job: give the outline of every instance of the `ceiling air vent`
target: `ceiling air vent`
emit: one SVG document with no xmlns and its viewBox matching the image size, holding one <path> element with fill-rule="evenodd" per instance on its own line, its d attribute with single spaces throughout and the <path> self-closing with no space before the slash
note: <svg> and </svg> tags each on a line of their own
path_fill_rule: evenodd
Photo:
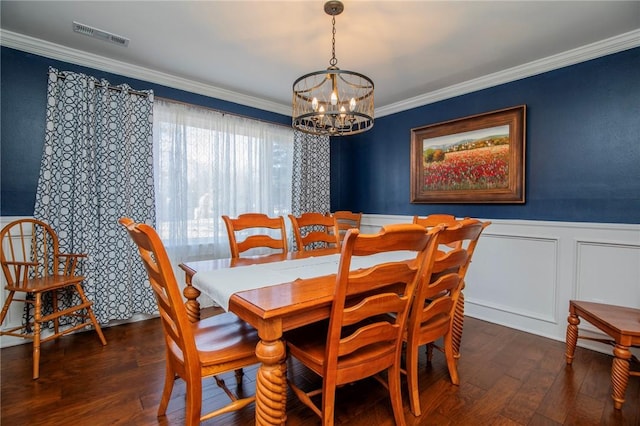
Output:
<svg viewBox="0 0 640 426">
<path fill-rule="evenodd" d="M 130 39 L 111 33 L 74 21 L 73 22 L 73 31 L 81 34 L 89 36 L 94 38 L 124 46 L 128 46 Z"/>
</svg>

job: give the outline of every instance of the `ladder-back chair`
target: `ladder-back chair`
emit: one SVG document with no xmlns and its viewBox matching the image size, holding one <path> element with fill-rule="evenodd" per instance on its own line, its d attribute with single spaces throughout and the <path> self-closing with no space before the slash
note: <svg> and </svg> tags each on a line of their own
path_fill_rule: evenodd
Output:
<svg viewBox="0 0 640 426">
<path fill-rule="evenodd" d="M 413 216 L 413 224 L 419 224 L 427 228 L 441 224 L 449 227 L 458 225 L 459 223 L 471 221 L 481 223 L 483 230 L 492 223 L 489 221 L 481 221 L 467 217 L 457 220 L 455 216 L 447 214 L 432 214 L 425 217 Z M 459 295 L 455 313 L 453 335 L 453 346 L 456 359 L 460 356 L 460 348 L 464 319 L 464 294 L 463 290 L 466 284 L 464 279 L 469 266 L 468 264 L 463 271 L 463 278 L 461 291 Z M 476 238 L 475 240 L 457 241 L 450 244 L 441 244 L 437 253 L 441 255 L 452 248 L 460 247 L 464 246 L 470 254 L 470 261 L 478 241 Z"/>
<path fill-rule="evenodd" d="M 360 229 L 361 221 L 362 217 L 362 213 L 356 213 L 349 211 L 337 211 L 332 214 L 335 218 L 338 231 L 340 235 L 340 240 L 341 242 L 349 229 Z"/>
<path fill-rule="evenodd" d="M 454 215 L 446 214 L 432 214 L 425 217 L 421 217 L 416 214 L 413 218 L 413 223 L 418 224 L 425 227 L 431 227 L 436 226 L 440 224 L 451 226 L 455 225 L 458 221 Z"/>
<path fill-rule="evenodd" d="M 456 306 L 453 322 L 452 334 L 454 355 L 457 360 L 460 356 L 460 348 L 464 322 L 464 317 L 465 303 L 464 290 L 466 286 L 466 276 L 472 261 L 475 250 L 482 232 L 472 239 L 465 239 L 455 243 L 445 243 L 446 246 L 450 247 L 454 244 L 455 247 L 462 247 L 466 249 L 469 257 L 466 265 L 462 268 L 461 273 L 462 283 Z M 458 221 L 461 225 L 480 223 L 483 232 L 491 223 L 490 221 L 481 221 L 477 219 L 467 218 Z"/>
<path fill-rule="evenodd" d="M 254 396 L 241 398 L 231 392 L 217 375 L 236 370 L 239 390 L 242 386 L 241 368 L 258 363 L 255 353 L 258 338 L 256 330 L 231 313 L 223 313 L 193 323 L 189 320 L 182 296 L 162 241 L 153 228 L 145 224 L 134 223 L 130 218 L 122 218 L 118 221 L 125 227 L 138 248 L 140 256 L 148 273 L 149 280 L 156 298 L 162 324 L 166 346 L 166 373 L 164 387 L 158 410 L 158 416 L 165 415 L 176 378 L 182 378 L 186 384 L 186 425 L 197 425 L 202 421 L 224 413 L 241 409 L 255 400 Z M 207 414 L 201 415 L 202 399 L 202 378 L 214 377 L 217 383 L 232 400 L 230 404 Z"/>
<path fill-rule="evenodd" d="M 436 244 L 440 245 L 445 244 L 454 248 L 444 253 L 441 252 L 428 258 L 423 273 L 423 279 L 417 289 L 410 313 L 406 331 L 403 337 L 406 344 L 406 369 L 410 400 L 410 409 L 415 416 L 421 415 L 418 381 L 418 348 L 426 344 L 428 362 L 432 360 L 433 349 L 436 348 L 444 352 L 451 381 L 455 385 L 459 384 L 459 380 L 453 343 L 452 327 L 457 304 L 462 287 L 465 271 L 470 261 L 472 253 L 465 247 L 464 242 L 478 240 L 484 226 L 478 222 L 464 221 L 455 226 L 445 228 L 436 235 Z M 437 346 L 434 342 L 443 337 L 443 347 Z"/>
<path fill-rule="evenodd" d="M 335 218 L 331 215 L 327 215 L 320 213 L 313 212 L 309 213 L 304 213 L 297 217 L 293 215 L 288 215 L 291 221 L 296 243 L 297 249 L 299 251 L 311 250 L 321 248 L 339 247 L 340 243 L 340 239 Z"/>
<path fill-rule="evenodd" d="M 422 217 L 415 215 L 412 223 L 417 224 L 429 228 L 442 224 L 446 226 L 453 226 L 457 224 L 458 220 L 454 215 L 446 214 L 431 214 L 427 216 Z"/>
<path fill-rule="evenodd" d="M 290 387 L 303 403 L 311 408 L 322 420 L 323 425 L 333 425 L 336 399 L 335 392 L 339 386 L 372 376 L 380 380 L 377 374 L 387 370 L 387 382 L 383 382 L 389 391 L 396 425 L 405 425 L 400 385 L 400 358 L 403 333 L 410 304 L 417 284 L 420 280 L 425 259 L 434 249 L 434 236 L 440 228 L 428 232 L 422 227 L 410 224 L 387 225 L 377 234 L 360 234 L 358 230 L 349 230 L 343 243 L 329 322 L 323 322 L 292 331 L 286 338 L 289 354 L 323 378 L 322 389 L 305 392 L 293 380 L 289 380 Z M 371 267 L 350 271 L 351 264 L 360 256 L 376 255 L 394 251 L 412 251 L 405 261 L 380 260 L 378 264 Z M 310 398 L 322 392 L 322 403 L 320 408 Z"/>
<path fill-rule="evenodd" d="M 231 254 L 231 258 L 238 258 L 242 253 L 255 248 L 268 248 L 285 253 L 288 251 L 288 246 L 286 234 L 285 223 L 283 217 L 272 218 L 264 214 L 258 213 L 246 213 L 234 218 L 224 215 L 222 217 L 227 229 Z M 252 231 L 263 232 L 250 234 L 238 242 L 238 237 L 243 231 L 246 233 Z M 266 233 L 269 230 L 275 230 L 279 234 L 279 238 L 275 238 L 271 235 Z"/>
</svg>

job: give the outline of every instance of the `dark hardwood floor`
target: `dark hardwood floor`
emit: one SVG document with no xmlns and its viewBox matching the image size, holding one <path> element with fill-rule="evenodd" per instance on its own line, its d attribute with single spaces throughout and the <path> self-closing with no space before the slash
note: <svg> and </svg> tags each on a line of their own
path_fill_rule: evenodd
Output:
<svg viewBox="0 0 640 426">
<path fill-rule="evenodd" d="M 610 394 L 610 356 L 578 347 L 573 367 L 565 366 L 564 343 L 551 340 L 471 318 L 466 318 L 459 369 L 461 384 L 457 386 L 450 384 L 443 355 L 435 353 L 433 365 L 427 366 L 423 353 L 421 363 L 421 400 L 423 416 L 416 418 L 410 413 L 405 393 L 405 416 L 408 425 L 640 425 L 640 379 L 631 377 L 622 411 L 614 410 Z M 156 413 L 164 378 L 164 351 L 161 326 L 157 318 L 103 329 L 109 345 L 103 348 L 94 332 L 79 333 L 42 345 L 40 380 L 31 380 L 31 344 L 1 349 L 1 425 L 182 425 L 184 420 L 184 383 L 177 381 L 166 417 L 157 418 Z M 365 381 L 339 389 L 336 410 L 336 424 L 360 426 L 393 425 L 393 419 L 387 394 L 377 381 Z M 312 412 L 289 394 L 288 425 L 318 425 L 319 421 Z M 212 419 L 204 424 L 235 425 L 253 425 L 254 404 L 239 412 Z M 317 379 L 297 363 L 289 361 L 289 376 L 303 386 L 313 387 Z M 222 403 L 225 396 L 212 379 L 205 382 L 205 409 Z M 245 370 L 244 392 L 254 393 L 255 368 Z M 225 377 L 229 386 L 236 383 L 231 374 Z"/>
</svg>

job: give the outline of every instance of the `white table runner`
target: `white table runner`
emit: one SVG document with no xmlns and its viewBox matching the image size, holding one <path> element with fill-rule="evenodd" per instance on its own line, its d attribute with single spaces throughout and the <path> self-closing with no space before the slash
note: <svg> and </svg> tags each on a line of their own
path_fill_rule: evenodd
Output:
<svg viewBox="0 0 640 426">
<path fill-rule="evenodd" d="M 237 292 L 270 286 L 303 279 L 336 274 L 340 258 L 339 253 L 325 256 L 311 257 L 300 259 L 252 265 L 198 272 L 193 275 L 192 283 L 196 288 L 211 298 L 227 311 L 230 297 Z M 414 258 L 416 254 L 410 251 L 395 251 L 368 256 L 352 257 L 351 270 L 366 268 L 380 263 L 398 261 Z"/>
</svg>

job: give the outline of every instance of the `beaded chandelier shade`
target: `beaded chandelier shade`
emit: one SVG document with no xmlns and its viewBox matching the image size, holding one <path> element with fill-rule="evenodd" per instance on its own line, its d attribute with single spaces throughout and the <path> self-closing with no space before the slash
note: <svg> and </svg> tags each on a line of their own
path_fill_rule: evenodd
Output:
<svg viewBox="0 0 640 426">
<path fill-rule="evenodd" d="M 341 13 L 345 9 L 341 1 L 327 1 L 324 6 L 325 12 L 332 17 L 332 57 L 329 62 L 330 66 L 325 70 L 308 73 L 297 79 L 293 85 L 293 105 L 292 124 L 294 128 L 309 134 L 336 136 L 356 134 L 370 129 L 374 123 L 374 85 L 372 80 L 363 74 L 338 68 L 335 53 L 335 16 Z"/>
</svg>

